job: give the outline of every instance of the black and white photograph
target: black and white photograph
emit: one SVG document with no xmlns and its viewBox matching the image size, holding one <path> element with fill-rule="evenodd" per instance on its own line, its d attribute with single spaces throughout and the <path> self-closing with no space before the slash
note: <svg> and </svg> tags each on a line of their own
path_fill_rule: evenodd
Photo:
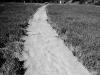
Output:
<svg viewBox="0 0 100 75">
<path fill-rule="evenodd" d="M 100 75 L 100 0 L 0 0 L 0 75 Z"/>
</svg>

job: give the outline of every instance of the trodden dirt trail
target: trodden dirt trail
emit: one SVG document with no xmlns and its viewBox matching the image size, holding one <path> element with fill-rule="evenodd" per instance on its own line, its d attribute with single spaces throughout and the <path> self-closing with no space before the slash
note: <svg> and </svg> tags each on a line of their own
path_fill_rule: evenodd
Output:
<svg viewBox="0 0 100 75">
<path fill-rule="evenodd" d="M 47 21 L 48 17 L 47 16 L 46 10 L 46 6 L 43 6 L 39 8 L 35 14 L 34 14 L 32 19 L 30 19 L 29 24 L 29 26 L 27 30 L 28 30 L 28 36 L 24 38 L 26 40 L 24 45 L 25 47 L 26 52 L 30 53 L 29 54 L 28 56 L 25 52 L 24 54 L 24 58 L 26 59 L 25 67 L 27 67 L 27 71 L 26 71 L 25 75 L 91 75 L 87 69 L 79 62 L 77 60 L 72 54 L 71 50 L 70 50 L 66 47 L 64 43 L 61 39 L 57 37 L 59 35 L 56 32 L 50 25 Z"/>
</svg>

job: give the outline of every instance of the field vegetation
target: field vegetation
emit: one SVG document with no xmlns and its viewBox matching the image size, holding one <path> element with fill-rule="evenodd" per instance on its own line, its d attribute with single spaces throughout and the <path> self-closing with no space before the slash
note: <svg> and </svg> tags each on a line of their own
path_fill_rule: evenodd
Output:
<svg viewBox="0 0 100 75">
<path fill-rule="evenodd" d="M 27 32 L 26 29 L 28 26 L 28 22 L 31 17 L 32 19 L 32 16 L 35 12 L 37 9 L 37 8 L 41 6 L 40 4 L 33 4 L 29 3 L 31 4 L 25 3 L 0 3 L 0 75 L 24 75 L 24 73 L 26 69 L 24 68 L 23 67 L 24 61 L 20 61 L 19 57 L 23 56 L 22 55 L 21 53 L 22 53 L 24 48 L 23 44 L 25 40 L 21 39 L 26 36 L 27 36 Z"/>
<path fill-rule="evenodd" d="M 95 75 L 100 75 L 100 7 L 97 7 L 93 5 L 71 5 L 67 4 L 65 5 L 53 4 L 55 5 L 50 5 L 47 7 L 48 11 L 48 15 L 50 18 L 51 22 L 50 22 L 52 27 L 56 30 L 59 35 L 61 39 L 63 39 L 66 46 L 71 47 L 71 46 L 75 49 L 71 52 L 73 52 L 73 55 L 77 57 L 78 59 L 89 71 L 98 73 Z M 20 56 L 21 58 L 21 54 L 24 48 L 23 44 L 25 40 L 21 39 L 26 36 L 27 36 L 27 32 L 26 29 L 28 26 L 28 22 L 31 17 L 35 12 L 37 9 L 37 8 L 41 6 L 40 4 L 24 3 L 0 3 L 0 61 L 3 60 L 0 63 L 0 75 L 24 75 L 25 70 L 27 69 L 23 68 L 24 61 L 20 61 L 19 58 Z"/>
<path fill-rule="evenodd" d="M 52 5 L 54 4 L 47 6 L 48 11 L 48 15 L 50 18 L 49 23 L 51 23 L 51 26 L 56 30 L 60 37 L 60 38 L 64 40 L 64 42 L 69 48 L 72 47 L 75 49 L 73 50 L 72 51 L 74 56 L 76 56 L 81 63 L 91 72 L 95 73 L 95 75 L 100 75 L 100 7 L 97 7 L 93 5 L 68 5 L 70 4 L 64 5 Z"/>
</svg>

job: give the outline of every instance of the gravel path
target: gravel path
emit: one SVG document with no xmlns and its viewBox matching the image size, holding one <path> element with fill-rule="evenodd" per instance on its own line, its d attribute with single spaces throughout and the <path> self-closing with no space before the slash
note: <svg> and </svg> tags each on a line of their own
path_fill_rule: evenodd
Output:
<svg viewBox="0 0 100 75">
<path fill-rule="evenodd" d="M 25 44 L 25 48 L 26 52 L 28 52 L 28 54 L 26 53 L 24 53 L 24 57 L 26 60 L 25 67 L 29 68 L 28 69 L 25 74 L 26 75 L 91 75 L 83 65 L 77 61 L 77 60 L 72 54 L 71 50 L 70 50 L 65 46 L 63 41 L 59 38 L 58 39 L 58 35 L 55 30 L 53 30 L 49 23 L 47 21 L 48 18 L 46 12 L 46 6 L 43 6 L 39 8 L 35 14 L 31 20 L 30 18 L 29 24 L 30 24 L 27 30 L 28 30 L 28 37 L 24 38 L 26 40 Z"/>
</svg>

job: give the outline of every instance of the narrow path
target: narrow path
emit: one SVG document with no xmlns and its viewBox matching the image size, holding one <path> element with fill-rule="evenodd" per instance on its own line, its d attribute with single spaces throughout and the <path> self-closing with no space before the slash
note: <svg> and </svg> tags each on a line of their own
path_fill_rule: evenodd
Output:
<svg viewBox="0 0 100 75">
<path fill-rule="evenodd" d="M 25 67 L 29 68 L 28 69 L 26 73 L 24 74 L 27 75 L 92 75 L 87 71 L 88 70 L 84 68 L 82 64 L 78 62 L 76 58 L 72 55 L 71 51 L 65 46 L 62 40 L 57 37 L 58 35 L 55 30 L 53 30 L 49 23 L 47 21 L 48 18 L 46 12 L 46 6 L 41 6 L 43 7 L 39 8 L 35 14 L 31 20 L 30 18 L 29 24 L 30 24 L 27 30 L 28 30 L 28 37 L 24 38 L 26 40 L 25 45 L 25 50 L 30 53 L 29 54 L 28 56 L 25 52 L 24 57 L 27 60 L 25 64 Z"/>
</svg>

